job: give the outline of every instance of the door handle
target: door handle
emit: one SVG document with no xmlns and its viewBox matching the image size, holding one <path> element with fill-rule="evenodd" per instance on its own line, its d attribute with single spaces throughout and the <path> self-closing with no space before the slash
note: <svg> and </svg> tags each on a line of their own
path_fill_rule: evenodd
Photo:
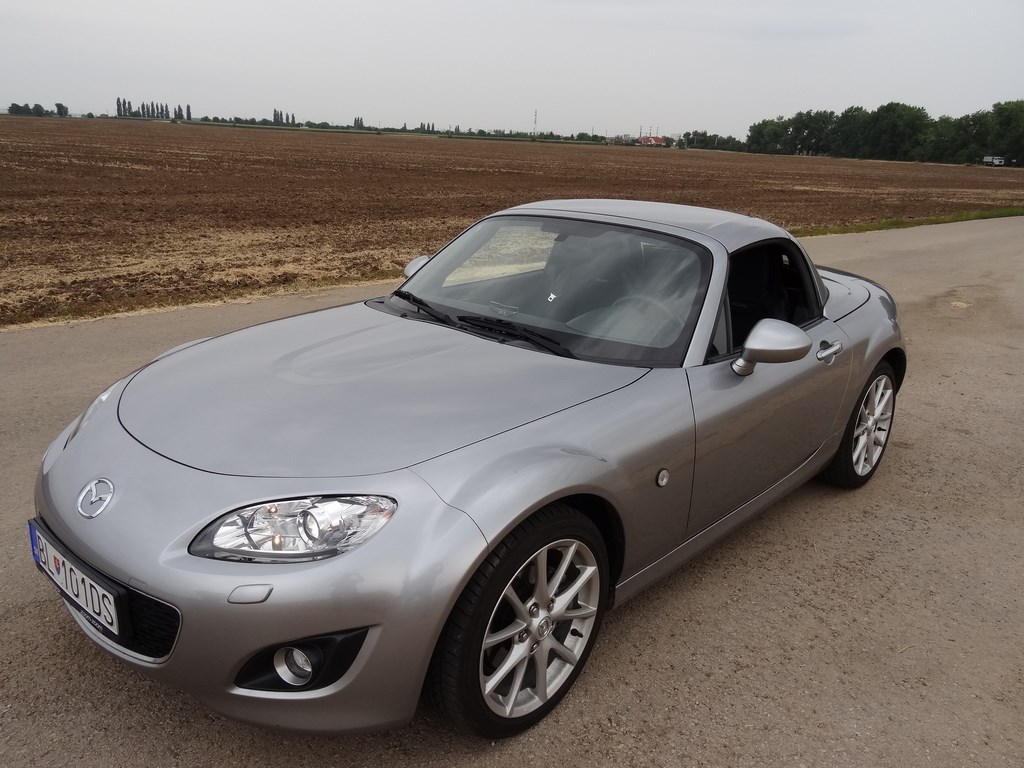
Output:
<svg viewBox="0 0 1024 768">
<path fill-rule="evenodd" d="M 833 342 L 828 346 L 821 349 L 816 353 L 816 358 L 820 361 L 828 361 L 833 357 L 841 352 L 843 348 L 842 342 Z"/>
</svg>

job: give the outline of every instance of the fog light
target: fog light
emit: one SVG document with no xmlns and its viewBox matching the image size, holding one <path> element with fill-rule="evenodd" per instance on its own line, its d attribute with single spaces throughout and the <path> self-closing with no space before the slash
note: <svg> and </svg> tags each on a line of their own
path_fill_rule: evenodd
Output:
<svg viewBox="0 0 1024 768">
<path fill-rule="evenodd" d="M 239 671 L 234 684 L 243 689 L 297 693 L 321 689 L 335 683 L 347 673 L 359 654 L 369 630 L 364 627 L 328 634 L 281 641 L 254 654 Z"/>
<path fill-rule="evenodd" d="M 300 649 L 289 646 L 277 650 L 274 656 L 274 666 L 278 675 L 284 682 L 294 686 L 303 686 L 311 680 L 313 673 L 313 664 L 309 656 Z"/>
</svg>

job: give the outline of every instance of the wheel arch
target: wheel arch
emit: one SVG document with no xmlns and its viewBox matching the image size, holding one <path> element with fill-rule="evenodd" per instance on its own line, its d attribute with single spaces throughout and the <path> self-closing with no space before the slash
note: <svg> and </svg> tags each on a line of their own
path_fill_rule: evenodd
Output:
<svg viewBox="0 0 1024 768">
<path fill-rule="evenodd" d="M 604 498 L 594 494 L 578 493 L 549 501 L 544 506 L 554 502 L 560 502 L 572 507 L 590 519 L 598 529 L 605 544 L 609 567 L 609 608 L 614 606 L 615 586 L 621 577 L 625 556 L 625 531 L 618 510 Z"/>
<path fill-rule="evenodd" d="M 892 367 L 895 377 L 894 386 L 897 392 L 901 387 L 906 374 L 907 364 L 907 360 L 905 350 L 898 348 L 893 348 L 886 353 L 881 359 Z"/>
<path fill-rule="evenodd" d="M 626 556 L 626 534 L 619 510 L 610 500 L 595 493 L 583 491 L 576 491 L 547 496 L 532 505 L 503 531 L 491 541 L 479 559 L 481 563 L 496 549 L 510 532 L 552 505 L 561 503 L 571 507 L 583 515 L 595 525 L 605 545 L 609 568 L 608 591 L 610 608 L 614 606 L 615 598 L 615 587 L 622 577 Z M 464 589 L 471 577 L 472 573 L 466 575 L 460 590 Z"/>
</svg>

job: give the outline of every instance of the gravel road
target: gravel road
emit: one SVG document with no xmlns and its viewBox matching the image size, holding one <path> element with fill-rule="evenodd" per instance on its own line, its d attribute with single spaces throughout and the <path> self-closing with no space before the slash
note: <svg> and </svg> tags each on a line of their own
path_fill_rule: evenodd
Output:
<svg viewBox="0 0 1024 768">
<path fill-rule="evenodd" d="M 460 735 L 426 707 L 405 730 L 328 739 L 262 731 L 223 719 L 179 692 L 149 681 L 99 650 L 76 629 L 57 596 L 31 563 L 26 530 L 37 463 L 48 441 L 110 381 L 179 342 L 263 320 L 381 293 L 385 283 L 323 293 L 0 331 L 0 521 L 9 532 L 0 545 L 0 766 L 26 766 L 462 766 L 587 765 L 632 766 L 1019 766 L 1024 763 L 1024 458 L 1024 357 L 1017 358 L 1024 332 L 1024 218 L 808 239 L 804 242 L 816 262 L 868 275 L 892 289 L 900 303 L 910 356 L 909 374 L 898 401 L 893 437 L 881 470 L 865 489 L 846 493 L 812 482 L 673 575 L 610 614 L 585 674 L 552 717 L 519 738 L 493 744 Z"/>
</svg>

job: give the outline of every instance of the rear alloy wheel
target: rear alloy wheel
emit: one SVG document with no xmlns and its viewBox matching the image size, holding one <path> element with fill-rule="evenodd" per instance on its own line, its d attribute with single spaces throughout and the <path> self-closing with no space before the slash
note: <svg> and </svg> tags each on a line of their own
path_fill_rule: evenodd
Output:
<svg viewBox="0 0 1024 768">
<path fill-rule="evenodd" d="M 868 381 L 850 418 L 839 449 L 831 463 L 822 474 L 823 479 L 839 487 L 854 488 L 864 485 L 873 475 L 879 465 L 889 439 L 895 407 L 894 371 L 888 363 L 882 362 L 875 369 Z"/>
<path fill-rule="evenodd" d="M 445 628 L 432 671 L 435 698 L 443 710 L 470 730 L 489 738 L 508 737 L 531 727 L 555 707 L 579 675 L 595 642 L 606 605 L 608 570 L 605 546 L 592 521 L 564 504 L 554 504 L 541 510 L 511 532 L 482 564 L 462 594 Z"/>
</svg>

